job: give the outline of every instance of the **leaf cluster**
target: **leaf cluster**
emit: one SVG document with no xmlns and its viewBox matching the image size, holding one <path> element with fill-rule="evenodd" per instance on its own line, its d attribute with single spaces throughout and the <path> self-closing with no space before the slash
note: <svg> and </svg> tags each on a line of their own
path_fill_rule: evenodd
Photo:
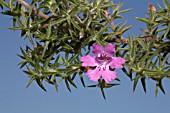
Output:
<svg viewBox="0 0 170 113">
<path fill-rule="evenodd" d="M 81 66 L 80 57 L 89 54 L 93 43 L 98 43 L 104 46 L 105 44 L 110 43 L 116 44 L 116 55 L 126 59 L 126 63 L 122 70 L 130 79 L 134 81 L 133 91 L 135 89 L 139 79 L 140 79 L 144 90 L 146 93 L 146 79 L 153 79 L 156 83 L 156 95 L 159 87 L 164 94 L 165 92 L 162 83 L 162 78 L 170 78 L 170 63 L 168 62 L 169 58 L 170 44 L 170 4 L 165 0 L 164 1 L 165 8 L 159 7 L 159 11 L 154 12 L 150 10 L 147 18 L 141 18 L 137 17 L 136 19 L 145 23 L 147 28 L 145 29 L 141 28 L 143 33 L 138 36 L 134 36 L 126 38 L 122 35 L 133 26 L 126 26 L 127 22 L 121 23 L 115 23 L 115 21 L 124 17 L 120 14 L 130 11 L 132 9 L 121 10 L 122 3 L 114 4 L 112 0 L 39 0 L 34 0 L 29 4 L 23 0 L 9 0 L 9 2 L 5 2 L 4 0 L 0 0 L 0 6 L 3 10 L 2 14 L 12 16 L 13 25 L 9 30 L 17 30 L 22 31 L 20 37 L 30 41 L 30 45 L 26 45 L 25 49 L 20 48 L 22 54 L 18 55 L 22 60 L 19 64 L 20 66 L 30 79 L 27 88 L 34 80 L 45 92 L 46 90 L 42 82 L 46 82 L 53 85 L 58 92 L 58 86 L 61 81 L 65 83 L 68 90 L 71 91 L 71 86 L 77 88 L 75 81 L 76 76 L 78 76 L 83 86 L 86 86 L 83 76 L 85 72 L 89 69 Z M 101 78 L 97 84 L 88 87 L 96 87 L 100 88 L 103 96 L 105 99 L 104 88 L 109 88 L 118 85 L 117 83 L 106 84 Z"/>
<path fill-rule="evenodd" d="M 141 18 L 137 17 L 136 19 L 140 21 L 145 23 L 147 28 L 145 29 L 141 28 L 141 29 L 143 33 L 138 36 L 133 36 L 132 38 L 128 38 L 128 50 L 121 54 L 126 55 L 127 62 L 126 65 L 128 69 L 123 68 L 123 70 L 134 82 L 133 90 L 136 90 L 135 89 L 139 79 L 140 80 L 142 84 L 144 90 L 146 93 L 146 79 L 150 79 L 154 80 L 156 84 L 155 95 L 157 95 L 159 87 L 164 94 L 166 93 L 162 84 L 162 80 L 165 78 L 170 78 L 170 65 L 169 61 L 170 51 L 170 12 L 170 4 L 165 0 L 164 1 L 165 9 L 164 9 L 158 5 L 159 7 L 159 11 L 155 12 L 151 10 L 149 10 L 148 16 L 145 18 Z"/>
</svg>

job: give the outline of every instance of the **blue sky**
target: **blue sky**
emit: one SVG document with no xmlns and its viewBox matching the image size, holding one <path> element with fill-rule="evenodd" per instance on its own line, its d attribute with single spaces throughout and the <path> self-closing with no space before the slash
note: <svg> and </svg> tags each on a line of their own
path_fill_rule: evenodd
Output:
<svg viewBox="0 0 170 113">
<path fill-rule="evenodd" d="M 25 87 L 30 79 L 18 68 L 17 64 L 22 60 L 15 54 L 20 54 L 20 46 L 24 47 L 27 42 L 20 38 L 19 32 L 15 31 L 16 32 L 7 30 L 7 28 L 11 27 L 12 23 L 9 16 L 5 16 L 0 14 L 0 35 L 1 39 L 0 44 L 0 103 L 0 113 L 169 113 L 170 109 L 169 105 L 170 99 L 170 91 L 169 89 L 170 83 L 168 79 L 164 79 L 163 84 L 166 90 L 166 95 L 163 95 L 160 90 L 156 98 L 154 94 L 155 90 L 155 82 L 151 80 L 147 81 L 147 95 L 143 92 L 141 84 L 138 84 L 136 91 L 133 94 L 132 90 L 133 84 L 126 75 L 119 71 L 118 72 L 119 76 L 121 80 L 121 85 L 107 90 L 106 91 L 107 100 L 103 99 L 99 89 L 83 88 L 78 78 L 76 82 L 81 85 L 76 89 L 72 87 L 72 92 L 70 93 L 66 88 L 64 83 L 60 83 L 59 90 L 57 94 L 54 87 L 48 84 L 45 85 L 47 92 L 42 91 L 35 82 L 27 89 Z M 136 20 L 135 21 L 135 17 L 144 17 L 147 11 L 147 6 L 149 2 L 153 3 L 155 6 L 158 2 L 162 7 L 163 5 L 162 0 L 114 0 L 116 3 L 120 1 L 124 3 L 123 9 L 129 8 L 133 8 L 132 11 L 124 15 L 128 21 L 128 25 L 134 24 L 133 28 L 126 33 L 126 35 L 130 35 L 140 33 L 139 27 L 144 28 L 144 24 Z M 85 81 L 87 81 L 88 85 L 93 84 L 85 75 Z"/>
</svg>

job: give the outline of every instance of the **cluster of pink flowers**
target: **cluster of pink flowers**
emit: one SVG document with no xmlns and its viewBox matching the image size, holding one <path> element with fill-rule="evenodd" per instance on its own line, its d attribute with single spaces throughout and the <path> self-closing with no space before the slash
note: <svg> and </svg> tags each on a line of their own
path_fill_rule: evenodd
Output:
<svg viewBox="0 0 170 113">
<path fill-rule="evenodd" d="M 88 55 L 81 57 L 82 65 L 83 66 L 95 67 L 95 69 L 91 69 L 89 68 L 87 72 L 87 76 L 91 79 L 89 80 L 95 81 L 95 82 L 102 77 L 105 81 L 107 84 L 116 78 L 117 78 L 117 72 L 109 70 L 109 65 L 112 68 L 120 68 L 124 67 L 121 65 L 125 63 L 125 59 L 120 57 L 113 57 L 113 55 L 115 51 L 115 45 L 108 43 L 104 48 L 99 44 L 93 44 L 92 47 L 92 52 L 95 56 L 93 57 L 89 55 Z"/>
</svg>

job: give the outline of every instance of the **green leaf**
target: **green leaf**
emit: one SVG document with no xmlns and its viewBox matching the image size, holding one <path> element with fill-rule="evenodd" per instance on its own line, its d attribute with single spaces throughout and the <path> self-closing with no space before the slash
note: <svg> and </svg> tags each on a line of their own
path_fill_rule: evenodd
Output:
<svg viewBox="0 0 170 113">
<path fill-rule="evenodd" d="M 85 29 L 86 31 L 89 27 L 92 21 L 92 17 L 89 13 L 89 18 L 86 25 L 86 29 Z"/>
<path fill-rule="evenodd" d="M 141 39 L 137 37 L 136 39 L 140 45 L 144 48 L 147 48 L 147 46 L 143 41 L 142 39 L 141 41 Z"/>
<path fill-rule="evenodd" d="M 30 16 L 34 10 L 33 9 L 35 5 L 35 1 L 34 3 L 32 3 L 28 9 L 29 15 Z M 38 2 L 38 1 L 37 0 L 37 2 Z"/>
<path fill-rule="evenodd" d="M 78 54 L 73 55 L 71 58 L 70 58 L 68 62 L 71 63 L 80 55 Z"/>
<path fill-rule="evenodd" d="M 121 85 L 119 84 L 105 84 L 107 85 L 103 88 L 110 88 L 114 86 Z"/>
<path fill-rule="evenodd" d="M 6 4 L 4 0 L 0 0 L 0 4 L 10 9 L 9 5 L 7 3 Z"/>
<path fill-rule="evenodd" d="M 75 6 L 74 6 L 70 12 L 69 13 L 70 17 L 71 16 L 75 14 L 79 11 L 80 5 L 79 4 Z"/>
<path fill-rule="evenodd" d="M 117 11 L 124 5 L 122 3 L 118 3 L 114 10 Z"/>
<path fill-rule="evenodd" d="M 142 58 L 141 58 L 139 62 L 140 62 L 139 67 L 144 67 L 147 59 L 148 59 L 148 53 L 147 53 L 145 54 L 144 54 Z"/>
<path fill-rule="evenodd" d="M 52 75 L 61 76 L 61 74 L 58 70 L 55 70 L 51 71 L 42 71 L 42 74 L 45 75 Z"/>
<path fill-rule="evenodd" d="M 85 83 L 83 78 L 82 73 L 79 73 L 79 76 L 82 84 L 85 88 Z"/>
<path fill-rule="evenodd" d="M 122 70 L 132 81 L 132 74 L 131 76 L 123 66 Z"/>
<path fill-rule="evenodd" d="M 146 85 L 145 78 L 141 78 L 141 84 L 142 82 L 143 89 L 145 92 L 146 94 Z"/>
<path fill-rule="evenodd" d="M 18 56 L 22 59 L 27 59 L 25 57 L 18 54 L 16 55 Z"/>
<path fill-rule="evenodd" d="M 21 14 L 19 12 L 15 11 L 6 11 L 2 12 L 2 14 L 12 16 L 20 16 Z"/>
<path fill-rule="evenodd" d="M 7 29 L 11 30 L 24 30 L 24 28 L 22 27 L 14 27 L 10 28 Z"/>
<path fill-rule="evenodd" d="M 27 30 L 26 33 L 26 38 L 27 36 L 29 40 L 34 47 L 34 42 L 32 36 L 31 38 L 31 34 L 30 30 Z"/>
<path fill-rule="evenodd" d="M 121 31 L 122 33 L 122 34 L 128 30 L 133 26 L 131 25 L 125 28 Z"/>
<path fill-rule="evenodd" d="M 167 0 L 163 0 L 164 4 L 167 9 L 170 9 L 170 5 Z"/>
<path fill-rule="evenodd" d="M 115 18 L 117 14 L 117 12 L 119 11 L 115 10 L 111 18 Z"/>
<path fill-rule="evenodd" d="M 170 18 L 166 15 L 162 13 L 158 13 L 156 14 L 162 17 L 162 20 L 170 20 Z"/>
<path fill-rule="evenodd" d="M 150 69 L 154 70 L 157 70 L 158 68 L 157 67 L 157 63 L 159 58 L 157 58 L 154 62 L 153 64 L 151 61 L 150 65 L 152 68 Z"/>
<path fill-rule="evenodd" d="M 157 96 L 158 92 L 159 85 L 159 81 L 156 81 L 156 85 L 155 92 L 155 96 Z"/>
<path fill-rule="evenodd" d="M 56 58 L 56 59 L 53 66 L 54 69 L 58 67 L 59 57 L 60 59 L 60 53 Z"/>
<path fill-rule="evenodd" d="M 149 56 L 148 60 L 147 58 L 146 66 L 144 67 L 148 68 L 149 68 L 149 67 L 152 62 L 152 60 L 156 55 L 157 53 L 158 55 L 159 51 L 156 51 L 152 54 L 154 55 Z"/>
<path fill-rule="evenodd" d="M 98 8 L 105 9 L 110 7 L 114 7 L 114 4 L 110 4 L 112 3 L 104 5 L 102 4 L 103 5 L 98 5 Z M 98 0 L 96 1 L 100 1 L 102 0 Z M 100 4 L 102 3 L 101 1 Z"/>
<path fill-rule="evenodd" d="M 120 26 L 119 27 L 119 28 L 121 32 L 123 28 L 124 28 L 128 21 L 127 20 Z"/>
<path fill-rule="evenodd" d="M 46 39 L 50 39 L 51 35 L 52 26 L 50 26 L 52 25 L 48 26 L 47 30 L 47 34 Z"/>
<path fill-rule="evenodd" d="M 41 79 L 36 79 L 36 81 L 40 88 L 42 88 L 46 93 L 46 90 L 44 86 L 42 85 L 42 81 L 39 80 Z"/>
<path fill-rule="evenodd" d="M 164 88 L 162 84 L 162 78 L 159 82 L 159 87 L 164 94 L 165 94 L 165 92 Z"/>
<path fill-rule="evenodd" d="M 100 20 L 102 18 L 101 15 L 102 14 L 104 13 L 101 13 L 101 11 L 98 7 L 97 9 L 97 15 L 99 18 Z M 104 15 L 102 16 L 106 17 Z"/>
<path fill-rule="evenodd" d="M 49 64 L 50 64 L 50 62 L 53 57 L 55 53 L 54 53 L 50 55 L 46 60 L 43 66 L 46 70 L 47 69 Z"/>
<path fill-rule="evenodd" d="M 74 0 L 68 0 L 71 4 L 76 5 L 76 1 Z"/>
<path fill-rule="evenodd" d="M 50 41 L 46 41 L 44 45 L 43 54 L 42 52 L 41 58 L 43 58 L 47 49 L 48 45 L 49 45 Z"/>
<path fill-rule="evenodd" d="M 62 43 L 64 43 L 63 48 L 67 49 L 68 50 L 73 50 L 73 48 L 68 44 L 64 42 Z"/>
<path fill-rule="evenodd" d="M 26 86 L 26 88 L 28 88 L 35 78 L 33 77 L 32 77 Z"/>
<path fill-rule="evenodd" d="M 161 6 L 157 3 L 157 7 L 158 6 L 160 10 L 163 10 Z"/>
<path fill-rule="evenodd" d="M 143 18 L 136 17 L 136 19 L 147 24 L 151 23 L 149 22 L 151 21 Z"/>
<path fill-rule="evenodd" d="M 99 87 L 99 85 L 98 84 L 94 85 L 86 86 L 90 88 Z"/>
<path fill-rule="evenodd" d="M 24 27 L 24 25 L 21 21 L 19 17 L 16 17 L 17 24 L 21 27 Z"/>
<path fill-rule="evenodd" d="M 82 43 L 80 48 L 83 48 L 92 41 L 93 41 L 93 36 L 89 36 L 91 37 L 87 37 Z"/>
<path fill-rule="evenodd" d="M 114 32 L 107 34 L 104 38 L 103 36 L 103 41 L 108 38 L 110 37 L 113 38 L 113 36 L 119 35 L 123 34 L 120 32 Z"/>
<path fill-rule="evenodd" d="M 158 70 L 147 70 L 143 71 L 143 74 L 150 75 L 165 75 L 165 76 L 169 74 L 170 73 L 166 73 Z"/>
<path fill-rule="evenodd" d="M 75 28 L 79 30 L 79 31 L 83 33 L 82 29 L 81 28 L 76 22 L 73 18 L 71 18 L 71 22 Z"/>
<path fill-rule="evenodd" d="M 22 70 L 24 73 L 30 76 L 34 76 L 29 72 L 24 70 Z"/>
<path fill-rule="evenodd" d="M 67 79 L 65 79 L 65 83 L 67 87 L 67 88 L 71 93 L 71 89 Z"/>
<path fill-rule="evenodd" d="M 119 11 L 117 14 L 120 14 L 131 11 L 133 9 L 131 8 L 128 9 Z"/>
<path fill-rule="evenodd" d="M 52 26 L 59 24 L 67 20 L 67 17 L 63 17 L 59 18 L 56 22 L 51 23 Z"/>
<path fill-rule="evenodd" d="M 168 35 L 170 32 L 170 24 L 169 22 L 166 32 L 164 33 L 164 37 L 168 37 Z"/>
<path fill-rule="evenodd" d="M 103 98 L 106 99 L 105 92 L 104 94 L 104 89 L 105 88 L 101 87 L 101 90 Z"/>
<path fill-rule="evenodd" d="M 168 61 L 168 58 L 170 57 L 170 54 L 168 54 L 165 58 L 163 58 L 163 61 L 161 61 L 161 66 L 159 67 L 164 68 L 165 63 Z M 161 59 L 160 60 L 161 60 Z"/>
<path fill-rule="evenodd" d="M 136 72 L 138 72 L 138 68 L 132 65 L 126 64 L 125 63 L 126 66 Z"/>
<path fill-rule="evenodd" d="M 75 83 L 74 83 L 70 76 L 66 79 L 72 84 L 70 85 L 73 85 L 76 89 L 77 87 Z"/>
<path fill-rule="evenodd" d="M 52 77 L 53 81 L 56 91 L 57 93 L 58 91 L 58 86 L 56 80 L 56 76 L 54 74 Z"/>
<path fill-rule="evenodd" d="M 20 67 L 20 69 L 24 67 L 28 62 L 27 60 L 25 60 L 21 61 L 18 65 L 22 65 Z"/>
<path fill-rule="evenodd" d="M 131 51 L 131 59 L 134 60 L 136 53 L 136 48 L 137 50 L 136 43 L 134 41 L 134 35 L 132 39 L 129 39 L 130 51 L 131 49 L 130 53 Z"/>
<path fill-rule="evenodd" d="M 28 70 L 31 74 L 35 76 L 36 75 L 33 70 L 32 70 L 27 66 L 26 66 Z"/>
<path fill-rule="evenodd" d="M 103 33 L 104 33 L 107 28 L 106 26 L 104 27 L 96 34 L 95 33 L 94 39 L 99 39 Z"/>
<path fill-rule="evenodd" d="M 133 92 L 135 91 L 138 81 L 140 77 L 140 75 L 137 75 L 134 79 Z"/>
<path fill-rule="evenodd" d="M 53 81 L 50 80 L 48 76 L 48 78 L 46 77 L 42 78 L 48 83 L 54 85 Z"/>
<path fill-rule="evenodd" d="M 72 69 L 68 70 L 66 74 L 69 75 L 70 75 L 77 72 L 79 69 L 80 68 L 75 68 L 77 69 Z"/>
</svg>

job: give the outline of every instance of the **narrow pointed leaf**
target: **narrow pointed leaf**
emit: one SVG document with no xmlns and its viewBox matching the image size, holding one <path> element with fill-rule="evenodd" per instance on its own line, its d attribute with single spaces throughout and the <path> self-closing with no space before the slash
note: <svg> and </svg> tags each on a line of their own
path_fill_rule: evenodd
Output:
<svg viewBox="0 0 170 113">
<path fill-rule="evenodd" d="M 159 87 L 164 94 L 165 94 L 165 92 L 164 88 L 162 84 L 162 80 L 160 80 L 159 83 Z"/>
<path fill-rule="evenodd" d="M 123 67 L 122 70 L 132 81 L 132 76 L 128 73 L 126 69 Z"/>
<path fill-rule="evenodd" d="M 170 9 L 170 5 L 167 0 L 163 0 L 164 4 L 167 9 Z"/>
<path fill-rule="evenodd" d="M 141 78 L 141 82 L 143 87 L 144 92 L 146 93 L 146 83 L 145 78 Z"/>
<path fill-rule="evenodd" d="M 70 75 L 67 79 L 71 84 L 72 85 L 76 88 L 78 87 L 76 85 L 70 77 Z"/>
<path fill-rule="evenodd" d="M 42 84 L 42 80 L 41 82 L 40 79 L 36 79 L 37 84 L 46 92 L 47 92 L 45 88 Z"/>
<path fill-rule="evenodd" d="M 121 31 L 122 33 L 122 34 L 128 30 L 133 26 L 131 25 L 125 28 Z"/>
<path fill-rule="evenodd" d="M 32 77 L 26 86 L 26 88 L 28 88 L 35 78 L 33 77 Z"/>
<path fill-rule="evenodd" d="M 137 75 L 134 79 L 133 92 L 135 91 L 138 81 L 140 77 L 140 75 Z"/>
<path fill-rule="evenodd" d="M 65 79 L 65 83 L 67 87 L 67 88 L 71 93 L 71 89 L 69 84 L 67 80 L 68 79 Z"/>
<path fill-rule="evenodd" d="M 103 98 L 106 100 L 105 91 L 104 93 L 104 89 L 105 88 L 101 87 L 101 90 Z"/>
<path fill-rule="evenodd" d="M 155 92 L 155 96 L 157 96 L 158 92 L 159 85 L 159 81 L 156 81 L 156 85 Z"/>
<path fill-rule="evenodd" d="M 151 23 L 149 22 L 151 21 L 143 18 L 136 17 L 136 19 L 147 24 Z"/>
<path fill-rule="evenodd" d="M 85 83 L 83 78 L 82 73 L 79 73 L 79 76 L 82 84 L 85 88 Z"/>
</svg>

